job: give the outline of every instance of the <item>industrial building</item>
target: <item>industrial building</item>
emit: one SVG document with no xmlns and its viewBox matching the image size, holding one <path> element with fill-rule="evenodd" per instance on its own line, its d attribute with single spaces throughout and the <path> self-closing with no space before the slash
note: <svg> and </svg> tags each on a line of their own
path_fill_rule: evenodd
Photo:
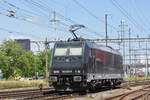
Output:
<svg viewBox="0 0 150 100">
<path fill-rule="evenodd" d="M 30 41 L 30 39 L 15 39 L 16 42 L 22 45 L 24 50 L 29 51 L 31 50 Z"/>
</svg>

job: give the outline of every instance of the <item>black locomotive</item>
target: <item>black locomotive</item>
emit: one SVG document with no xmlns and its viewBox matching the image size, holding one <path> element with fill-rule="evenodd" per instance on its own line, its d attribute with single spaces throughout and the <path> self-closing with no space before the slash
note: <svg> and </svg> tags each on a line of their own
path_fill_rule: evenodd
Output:
<svg viewBox="0 0 150 100">
<path fill-rule="evenodd" d="M 115 50 L 109 47 L 106 47 L 101 45 L 97 45 L 96 43 L 85 41 L 71 41 L 67 42 L 57 42 L 55 43 L 52 55 L 51 67 L 50 74 L 50 82 L 54 87 L 57 91 L 62 89 L 64 90 L 68 88 L 75 90 L 83 91 L 88 89 L 92 90 L 105 86 L 113 86 L 120 85 L 123 79 L 123 73 L 122 56 Z"/>
</svg>

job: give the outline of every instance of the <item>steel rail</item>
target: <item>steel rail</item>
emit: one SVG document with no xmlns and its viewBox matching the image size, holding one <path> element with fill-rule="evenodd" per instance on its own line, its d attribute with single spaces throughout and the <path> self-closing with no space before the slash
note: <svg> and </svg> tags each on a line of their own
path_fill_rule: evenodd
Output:
<svg viewBox="0 0 150 100">
<path fill-rule="evenodd" d="M 150 86 L 149 84 L 148 86 L 146 86 L 141 89 L 134 90 L 129 92 L 116 95 L 105 99 L 106 100 L 122 100 L 126 97 L 134 93 L 140 92 L 139 93 L 141 94 L 139 95 L 135 95 L 137 96 L 130 98 L 134 100 L 137 98 L 142 96 L 146 94 L 148 92 L 144 92 L 143 89 L 149 88 Z"/>
<path fill-rule="evenodd" d="M 51 88 L 45 88 L 41 89 L 34 89 L 24 90 L 20 90 L 16 91 L 18 90 L 12 91 L 10 91 L 0 92 L 0 99 L 5 99 L 8 98 L 6 99 L 11 98 L 16 98 L 23 97 L 31 95 L 33 96 L 34 95 L 41 95 L 42 94 L 43 96 L 43 93 L 49 91 L 53 89 Z"/>
</svg>

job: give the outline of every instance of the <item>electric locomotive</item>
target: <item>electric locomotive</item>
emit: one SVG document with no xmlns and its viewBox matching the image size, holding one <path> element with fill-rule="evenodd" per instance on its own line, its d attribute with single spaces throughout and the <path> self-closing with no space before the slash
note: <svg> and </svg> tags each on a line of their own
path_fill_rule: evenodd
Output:
<svg viewBox="0 0 150 100">
<path fill-rule="evenodd" d="M 69 88 L 76 91 L 77 90 L 82 91 L 90 89 L 91 90 L 95 90 L 96 88 L 100 88 L 104 86 L 113 86 L 120 85 L 123 79 L 123 72 L 122 57 L 120 53 L 113 49 L 109 47 L 98 45 L 96 43 L 88 41 L 71 41 L 61 42 L 61 41 L 55 43 L 53 50 L 51 62 L 50 77 L 50 82 L 54 87 L 57 90 L 65 90 Z"/>
</svg>

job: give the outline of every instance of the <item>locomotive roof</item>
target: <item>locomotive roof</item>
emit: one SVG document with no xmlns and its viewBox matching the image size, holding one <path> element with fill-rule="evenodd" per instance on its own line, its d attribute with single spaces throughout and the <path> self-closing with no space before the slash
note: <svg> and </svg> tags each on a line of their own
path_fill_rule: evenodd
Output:
<svg viewBox="0 0 150 100">
<path fill-rule="evenodd" d="M 98 45 L 97 43 L 89 41 L 58 41 L 60 42 L 56 42 L 56 44 L 70 43 L 85 43 L 91 48 L 99 49 L 104 51 L 109 52 L 114 54 L 121 55 L 121 53 L 114 49 L 110 47 L 107 47 L 103 45 Z"/>
</svg>

